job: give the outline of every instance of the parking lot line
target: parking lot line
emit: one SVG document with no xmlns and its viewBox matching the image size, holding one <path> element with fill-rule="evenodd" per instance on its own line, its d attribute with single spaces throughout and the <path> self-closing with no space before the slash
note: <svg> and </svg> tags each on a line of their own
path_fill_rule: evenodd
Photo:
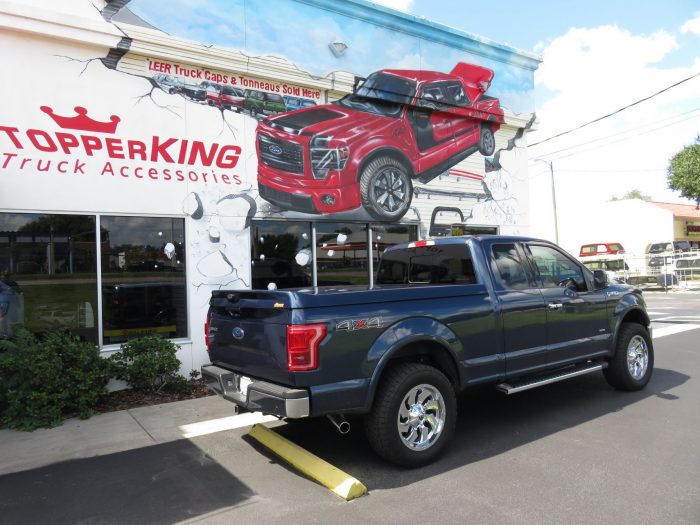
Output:
<svg viewBox="0 0 700 525">
<path fill-rule="evenodd" d="M 684 324 L 682 325 L 677 325 L 660 328 L 654 328 L 653 333 L 653 339 L 658 339 L 658 338 L 676 334 L 691 330 L 700 328 L 700 325 L 694 324 Z"/>
<path fill-rule="evenodd" d="M 302 448 L 264 426 L 256 423 L 248 434 L 288 463 L 300 471 L 326 487 L 342 498 L 348 501 L 361 496 L 367 492 L 366 486 L 356 479 L 327 462 Z"/>
<path fill-rule="evenodd" d="M 201 436 L 223 431 L 254 425 L 254 424 L 278 420 L 273 416 L 265 416 L 259 413 L 252 412 L 217 419 L 183 425 L 179 427 L 184 438 L 189 438 Z"/>
</svg>

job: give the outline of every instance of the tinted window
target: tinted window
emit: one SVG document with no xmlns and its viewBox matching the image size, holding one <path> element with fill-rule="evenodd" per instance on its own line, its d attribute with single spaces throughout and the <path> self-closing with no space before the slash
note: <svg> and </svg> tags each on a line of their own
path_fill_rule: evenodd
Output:
<svg viewBox="0 0 700 525">
<path fill-rule="evenodd" d="M 105 344 L 119 343 L 145 334 L 157 334 L 167 337 L 187 337 L 187 309 L 186 293 L 184 219 L 178 218 L 102 216 L 102 248 L 103 340 Z"/>
<path fill-rule="evenodd" d="M 446 90 L 450 103 L 459 106 L 469 106 L 470 103 L 461 85 L 457 83 L 446 85 Z"/>
<path fill-rule="evenodd" d="M 377 277 L 377 284 L 475 284 L 477 280 L 475 274 L 470 251 L 467 245 L 462 244 L 458 245 L 439 245 L 391 251 L 384 254 L 379 267 Z"/>
<path fill-rule="evenodd" d="M 432 85 L 427 85 L 423 87 L 421 96 L 418 102 L 418 106 L 436 109 L 445 109 L 451 107 L 447 96 L 444 90 L 444 86 L 439 84 L 434 84 Z"/>
<path fill-rule="evenodd" d="M 497 271 L 496 278 L 504 288 L 517 289 L 525 289 L 530 287 L 529 280 L 523 264 L 514 244 L 498 244 L 492 246 L 492 251 Z"/>
<path fill-rule="evenodd" d="M 97 343 L 97 294 L 95 216 L 6 213 L 0 213 L 0 338 L 12 335 L 13 325 L 22 324 L 32 332 L 40 333 L 50 329 L 65 329 L 86 340 Z"/>
<path fill-rule="evenodd" d="M 529 248 L 531 254 L 541 281 L 544 287 L 555 287 L 560 286 L 568 280 L 572 280 L 576 283 L 578 290 L 585 290 L 586 286 L 585 281 L 581 267 L 571 259 L 562 253 L 550 247 L 544 246 L 530 245 Z"/>
<path fill-rule="evenodd" d="M 312 276 L 311 226 L 309 222 L 253 221 L 252 262 L 252 289 L 266 289 L 271 286 L 278 289 L 304 287 L 312 285 Z"/>
<path fill-rule="evenodd" d="M 341 285 L 364 284 L 369 284 L 367 237 L 367 224 L 339 223 L 317 223 L 316 228 L 317 280 L 319 285 Z"/>
</svg>

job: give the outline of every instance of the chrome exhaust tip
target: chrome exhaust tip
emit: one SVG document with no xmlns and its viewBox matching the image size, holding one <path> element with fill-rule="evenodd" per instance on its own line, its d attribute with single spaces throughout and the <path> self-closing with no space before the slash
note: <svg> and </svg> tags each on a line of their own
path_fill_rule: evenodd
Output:
<svg viewBox="0 0 700 525">
<path fill-rule="evenodd" d="M 351 427 L 349 422 L 345 418 L 343 415 L 335 414 L 330 414 L 326 416 L 330 421 L 340 433 L 344 435 L 349 433 Z"/>
</svg>

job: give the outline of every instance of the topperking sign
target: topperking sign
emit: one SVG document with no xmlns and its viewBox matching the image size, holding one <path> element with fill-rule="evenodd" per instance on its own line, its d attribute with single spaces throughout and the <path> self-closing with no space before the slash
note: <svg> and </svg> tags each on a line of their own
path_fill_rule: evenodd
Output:
<svg viewBox="0 0 700 525">
<path fill-rule="evenodd" d="M 67 116 L 57 115 L 51 107 L 41 106 L 38 110 L 48 115 L 46 128 L 34 128 L 26 129 L 19 126 L 0 126 L 0 132 L 13 148 L 5 148 L 0 157 L 0 169 L 18 173 L 29 172 L 116 177 L 151 180 L 176 183 L 185 181 L 240 186 L 242 182 L 240 176 L 234 172 L 242 151 L 240 145 L 232 144 L 206 143 L 202 141 L 154 135 L 147 140 L 119 136 L 117 132 L 121 117 L 112 114 L 106 121 L 91 118 L 86 108 L 79 106 L 74 107 L 75 115 Z"/>
</svg>

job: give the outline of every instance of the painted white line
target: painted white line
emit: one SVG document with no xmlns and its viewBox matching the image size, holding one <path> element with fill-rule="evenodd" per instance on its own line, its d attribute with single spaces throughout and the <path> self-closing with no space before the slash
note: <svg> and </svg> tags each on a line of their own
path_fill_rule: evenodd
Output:
<svg viewBox="0 0 700 525">
<path fill-rule="evenodd" d="M 273 416 L 265 416 L 260 413 L 254 412 L 248 412 L 237 415 L 218 419 L 183 425 L 179 427 L 184 438 L 189 438 L 206 435 L 218 432 L 250 426 L 255 424 L 275 421 L 278 419 Z"/>
<path fill-rule="evenodd" d="M 658 339 L 658 338 L 676 334 L 700 328 L 700 325 L 692 324 L 686 324 L 680 325 L 670 326 L 662 328 L 653 328 L 653 339 Z"/>
</svg>

